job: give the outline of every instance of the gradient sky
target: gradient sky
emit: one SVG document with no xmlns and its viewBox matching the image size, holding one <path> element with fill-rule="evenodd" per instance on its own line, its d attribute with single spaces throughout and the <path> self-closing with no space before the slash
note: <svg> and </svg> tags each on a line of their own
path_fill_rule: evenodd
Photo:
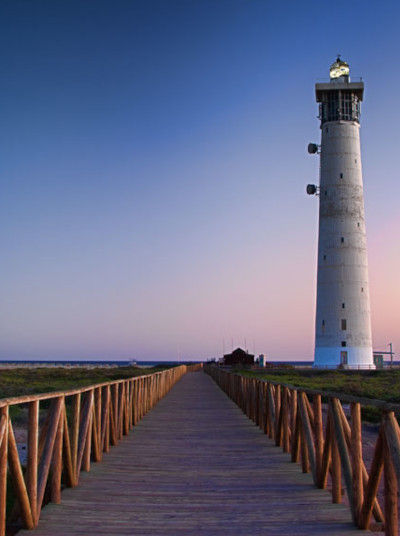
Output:
<svg viewBox="0 0 400 536">
<path fill-rule="evenodd" d="M 305 184 L 318 181 L 318 158 L 306 154 L 307 143 L 320 138 L 313 84 L 326 78 L 337 53 L 350 62 L 352 77 L 362 76 L 366 85 L 361 130 L 369 256 L 374 348 L 383 349 L 390 340 L 400 353 L 400 195 L 399 166 L 400 8 L 398 2 L 335 1 L 312 2 L 251 0 L 1 0 L 0 5 L 0 235 L 1 246 L 0 359 L 204 359 L 246 342 L 250 351 L 264 352 L 273 360 L 313 359 L 318 200 L 305 195 Z"/>
</svg>

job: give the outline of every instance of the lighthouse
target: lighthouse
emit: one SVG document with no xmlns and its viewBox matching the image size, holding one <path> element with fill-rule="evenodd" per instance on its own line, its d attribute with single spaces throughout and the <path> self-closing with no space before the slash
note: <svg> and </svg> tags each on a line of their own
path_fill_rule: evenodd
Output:
<svg viewBox="0 0 400 536">
<path fill-rule="evenodd" d="M 310 143 L 307 150 L 311 154 L 320 154 L 320 185 L 307 185 L 307 193 L 319 197 L 319 224 L 316 319 L 314 366 L 324 368 L 374 369 L 372 345 L 366 235 L 360 143 L 360 109 L 365 84 L 361 81 L 351 83 L 349 65 L 338 57 L 330 69 L 330 82 L 315 84 L 316 100 L 319 104 L 319 116 L 321 132 L 321 145 Z"/>
</svg>

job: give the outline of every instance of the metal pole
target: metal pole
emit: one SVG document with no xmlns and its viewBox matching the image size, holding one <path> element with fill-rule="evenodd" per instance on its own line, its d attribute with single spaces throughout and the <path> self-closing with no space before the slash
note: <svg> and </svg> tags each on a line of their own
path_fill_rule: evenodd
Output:
<svg viewBox="0 0 400 536">
<path fill-rule="evenodd" d="M 393 355 L 392 344 L 391 342 L 387 345 L 390 347 L 390 351 L 391 365 L 391 369 L 393 366 Z"/>
</svg>

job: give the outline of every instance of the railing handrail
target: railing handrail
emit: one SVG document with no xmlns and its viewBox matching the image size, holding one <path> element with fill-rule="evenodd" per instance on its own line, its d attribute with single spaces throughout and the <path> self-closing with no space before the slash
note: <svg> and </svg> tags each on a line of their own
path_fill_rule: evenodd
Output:
<svg viewBox="0 0 400 536">
<path fill-rule="evenodd" d="M 199 370 L 203 364 L 187 365 L 183 364 L 150 374 L 118 379 L 67 390 L 0 399 L 0 536 L 5 536 L 8 516 L 28 530 L 37 526 L 44 502 L 61 503 L 61 487 L 75 487 L 79 482 L 81 471 L 90 471 L 91 462 L 100 462 L 104 454 L 117 444 L 172 387 L 186 372 Z M 26 469 L 21 462 L 9 407 L 18 404 L 28 404 L 27 437 L 27 454 Z M 9 481 L 15 489 L 14 507 L 7 513 L 7 487 Z M 45 421 L 40 426 L 39 419 L 40 401 L 51 400 Z M 67 409 L 66 397 L 72 398 Z"/>
<path fill-rule="evenodd" d="M 166 371 L 187 365 L 179 365 L 175 367 L 171 367 L 167 369 L 144 375 L 136 376 L 130 376 L 126 378 L 122 378 L 94 384 L 92 384 L 78 388 L 58 391 L 50 391 L 42 393 L 35 393 L 5 398 L 0 398 L 0 407 L 29 403 L 29 402 L 45 400 L 55 398 L 62 396 L 70 396 L 89 391 L 93 389 L 100 388 L 110 385 L 120 384 L 130 380 L 142 379 L 164 373 Z"/>
<path fill-rule="evenodd" d="M 235 372 L 223 371 L 235 376 L 251 378 L 255 378 L 259 381 L 266 383 L 270 383 L 274 385 L 278 385 L 299 391 L 303 392 L 309 395 L 320 395 L 327 398 L 337 398 L 346 403 L 353 403 L 351 402 L 359 403 L 363 405 L 376 407 L 389 412 L 389 411 L 400 412 L 400 404 L 388 402 L 381 399 L 374 399 L 340 392 L 328 391 L 321 389 L 314 389 L 269 379 L 267 378 L 257 378 L 254 376 L 248 376 Z"/>
<path fill-rule="evenodd" d="M 331 483 L 332 503 L 342 503 L 343 483 L 347 494 L 353 522 L 359 529 L 385 530 L 386 536 L 398 536 L 398 491 L 400 487 L 400 429 L 393 408 L 399 406 L 376 401 L 359 397 L 350 397 L 345 395 L 293 386 L 272 380 L 256 378 L 226 371 L 214 366 L 207 365 L 203 368 L 254 423 L 291 457 L 291 462 L 300 463 L 303 473 L 311 472 L 315 487 L 326 489 L 330 475 Z M 365 401 L 366 405 L 377 405 L 383 409 L 369 473 L 363 455 L 361 405 Z M 379 487 L 383 478 L 384 512 L 380 506 Z M 350 401 L 350 413 L 346 414 L 341 404 L 343 400 Z M 322 409 L 322 398 L 328 399 L 325 418 Z M 312 394 L 312 401 L 307 397 Z"/>
</svg>

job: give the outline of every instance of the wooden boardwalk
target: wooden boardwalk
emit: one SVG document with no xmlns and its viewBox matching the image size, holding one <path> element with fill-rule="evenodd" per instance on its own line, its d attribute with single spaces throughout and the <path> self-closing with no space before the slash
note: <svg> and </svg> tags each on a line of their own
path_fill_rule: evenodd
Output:
<svg viewBox="0 0 400 536">
<path fill-rule="evenodd" d="M 90 473 L 83 473 L 78 488 L 63 490 L 61 505 L 50 504 L 44 508 L 38 527 L 33 531 L 20 531 L 18 535 L 44 536 L 125 535 L 180 536 L 203 535 L 213 536 L 292 535 L 322 535 L 326 536 L 364 534 L 352 525 L 348 506 L 331 504 L 331 497 L 328 491 L 315 489 L 310 474 L 302 474 L 298 465 L 290 463 L 289 456 L 276 447 L 203 372 L 186 374 L 144 419 L 136 427 L 134 433 L 127 437 L 105 457 L 102 463 L 93 465 Z"/>
</svg>

